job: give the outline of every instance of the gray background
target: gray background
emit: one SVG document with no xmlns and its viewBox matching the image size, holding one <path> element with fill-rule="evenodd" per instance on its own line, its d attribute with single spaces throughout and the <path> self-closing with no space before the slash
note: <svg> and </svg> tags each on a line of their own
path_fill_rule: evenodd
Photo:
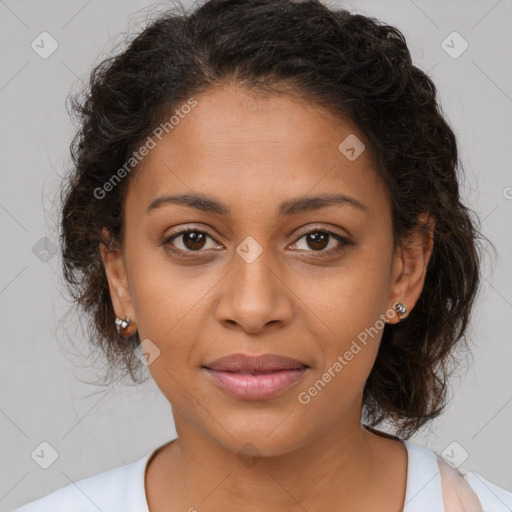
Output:
<svg viewBox="0 0 512 512">
<path fill-rule="evenodd" d="M 0 0 L 0 36 L 2 60 L 0 71 L 1 144 L 0 201 L 1 252 L 0 281 L 0 308 L 2 335 L 2 356 L 0 360 L 0 510 L 7 510 L 82 478 L 131 462 L 176 436 L 170 406 L 151 379 L 140 387 L 119 384 L 110 388 L 93 384 L 103 373 L 103 359 L 89 357 L 87 339 L 78 326 L 78 322 L 61 293 L 59 254 L 53 254 L 57 238 L 55 193 L 69 162 L 68 146 L 74 130 L 65 108 L 65 96 L 76 91 L 95 63 L 104 57 L 124 33 L 142 28 L 146 8 L 161 9 L 166 4 L 137 1 L 27 1 Z M 451 401 L 446 413 L 410 440 L 442 453 L 447 447 L 458 457 L 469 454 L 461 469 L 477 471 L 496 484 L 512 490 L 512 344 L 510 334 L 512 307 L 512 244 L 509 231 L 512 217 L 511 129 L 512 109 L 511 29 L 512 0 L 447 1 L 405 0 L 383 1 L 344 1 L 349 10 L 376 17 L 399 28 L 406 36 L 415 64 L 430 74 L 438 88 L 442 108 L 458 137 L 466 174 L 461 192 L 482 220 L 482 230 L 496 245 L 499 257 L 493 262 L 489 257 L 484 265 L 483 286 L 475 309 L 472 330 L 473 357 L 468 371 L 452 381 Z M 47 469 L 42 469 L 30 455 L 45 440 L 58 451 L 58 459 Z M 58 42 L 58 49 L 45 60 L 31 48 L 31 43 L 45 30 Z M 455 30 L 470 44 L 467 50 L 455 59 L 440 45 Z M 46 260 L 35 252 L 46 236 Z M 454 51 L 460 50 L 461 41 L 447 39 Z"/>
</svg>

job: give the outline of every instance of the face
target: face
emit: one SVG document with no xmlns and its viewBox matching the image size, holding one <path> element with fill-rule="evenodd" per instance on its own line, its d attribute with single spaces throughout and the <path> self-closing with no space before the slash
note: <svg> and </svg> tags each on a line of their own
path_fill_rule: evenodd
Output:
<svg viewBox="0 0 512 512">
<path fill-rule="evenodd" d="M 363 138 L 357 130 L 318 107 L 287 96 L 258 97 L 231 86 L 196 96 L 197 104 L 147 155 L 130 183 L 125 204 L 125 236 L 122 252 L 102 252 L 116 315 L 134 319 L 141 339 L 156 356 L 148 367 L 159 388 L 172 405 L 178 433 L 190 429 L 235 452 L 246 443 L 255 444 L 261 454 L 274 455 L 289 452 L 314 440 L 337 426 L 359 426 L 362 390 L 376 358 L 384 324 L 399 321 L 391 306 L 398 300 L 411 310 L 421 291 L 430 248 L 420 243 L 408 252 L 393 248 L 390 198 L 366 150 L 356 157 L 338 146 L 349 137 Z M 298 360 L 308 367 L 294 383 L 268 398 L 249 400 L 235 396 L 219 386 L 203 366 L 221 357 L 241 353 L 252 355 L 275 354 Z M 201 196 L 205 201 L 172 202 L 161 198 L 185 194 Z M 330 194 L 343 198 L 336 202 L 305 200 Z"/>
</svg>

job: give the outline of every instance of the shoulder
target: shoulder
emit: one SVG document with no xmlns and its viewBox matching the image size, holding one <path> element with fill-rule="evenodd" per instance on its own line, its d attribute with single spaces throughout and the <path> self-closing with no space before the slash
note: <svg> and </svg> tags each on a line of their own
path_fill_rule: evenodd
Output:
<svg viewBox="0 0 512 512">
<path fill-rule="evenodd" d="M 12 511 L 13 512 L 61 512 L 97 512 L 101 510 L 105 512 L 112 512 L 122 510 L 128 512 L 135 503 L 140 507 L 141 503 L 146 504 L 144 489 L 144 474 L 145 464 L 150 455 L 149 454 L 134 462 L 74 482 L 34 501 L 28 503 Z M 140 512 L 145 512 L 143 508 Z"/>
<path fill-rule="evenodd" d="M 438 455 L 437 460 L 441 476 L 443 497 L 444 503 L 447 511 L 471 510 L 484 512 L 491 511 L 499 512 L 503 511 L 506 512 L 512 510 L 512 493 L 490 482 L 479 474 L 474 472 L 462 472 L 447 464 L 447 462 Z"/>
<path fill-rule="evenodd" d="M 478 473 L 474 472 L 467 472 L 455 469 L 450 465 L 435 451 L 404 440 L 407 448 L 409 457 L 406 502 L 405 512 L 414 512 L 426 510 L 433 510 L 485 512 L 512 512 L 512 492 L 489 481 Z"/>
<path fill-rule="evenodd" d="M 464 510 L 472 510 L 485 512 L 489 511 L 496 512 L 508 512 L 512 511 L 512 492 L 507 490 L 492 483 L 478 473 L 474 472 L 467 472 L 456 469 L 450 465 L 440 456 L 436 454 L 437 461 L 440 473 L 446 510 Z"/>
<path fill-rule="evenodd" d="M 505 489 L 494 484 L 486 479 L 478 473 L 474 472 L 468 472 L 463 475 L 465 480 L 478 497 L 483 508 L 484 512 L 490 511 L 501 512 L 510 512 L 512 509 L 512 491 Z"/>
</svg>

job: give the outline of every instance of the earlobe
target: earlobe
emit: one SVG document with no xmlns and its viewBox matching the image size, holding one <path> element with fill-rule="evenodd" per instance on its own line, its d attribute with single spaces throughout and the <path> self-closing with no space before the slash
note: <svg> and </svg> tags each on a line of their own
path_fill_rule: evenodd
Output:
<svg viewBox="0 0 512 512">
<path fill-rule="evenodd" d="M 412 231 L 401 247 L 396 249 L 393 264 L 393 281 L 390 298 L 390 303 L 396 312 L 396 316 L 390 323 L 395 323 L 407 318 L 417 301 L 422 291 L 428 266 L 433 250 L 434 219 L 422 214 L 419 218 L 421 225 Z M 403 315 L 395 304 L 400 302 L 406 308 L 407 314 Z"/>
<path fill-rule="evenodd" d="M 99 245 L 101 255 L 109 287 L 111 299 L 116 316 L 122 319 L 129 318 L 134 324 L 134 313 L 125 266 L 122 255 L 121 249 L 117 247 L 113 249 L 107 247 L 106 243 L 102 242 Z M 108 234 L 104 229 L 103 234 L 105 240 L 108 240 Z"/>
</svg>

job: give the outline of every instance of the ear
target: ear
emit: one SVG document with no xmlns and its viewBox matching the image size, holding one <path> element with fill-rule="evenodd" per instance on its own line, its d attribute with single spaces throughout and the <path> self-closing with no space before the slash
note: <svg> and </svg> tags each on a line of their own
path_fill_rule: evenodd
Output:
<svg viewBox="0 0 512 512">
<path fill-rule="evenodd" d="M 129 317 L 134 324 L 135 322 L 134 310 L 132 302 L 126 271 L 121 249 L 117 247 L 113 249 L 107 247 L 106 243 L 100 243 L 99 246 L 103 263 L 106 272 L 112 303 L 116 316 L 123 318 Z M 109 240 L 109 232 L 104 228 L 103 233 L 104 240 Z"/>
<path fill-rule="evenodd" d="M 432 254 L 433 248 L 433 237 L 435 224 L 433 219 L 425 214 L 422 214 L 419 218 L 421 226 L 413 230 L 402 245 L 396 248 L 393 258 L 392 271 L 392 283 L 388 307 L 393 309 L 393 304 L 400 302 L 406 306 L 408 312 L 403 316 L 405 317 L 409 314 L 415 305 L 422 291 L 426 274 L 428 263 Z M 388 323 L 397 323 L 399 320 L 398 314 Z"/>
</svg>

